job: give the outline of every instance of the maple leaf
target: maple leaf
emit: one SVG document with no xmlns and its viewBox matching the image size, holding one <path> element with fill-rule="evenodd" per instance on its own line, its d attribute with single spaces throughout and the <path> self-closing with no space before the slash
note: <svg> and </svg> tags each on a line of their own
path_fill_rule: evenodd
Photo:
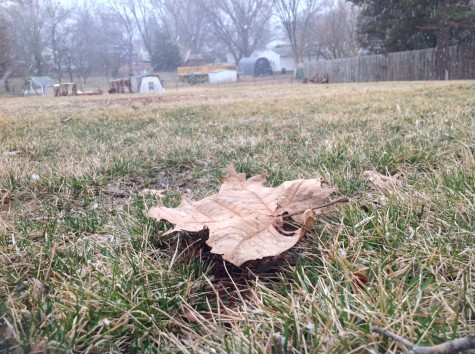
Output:
<svg viewBox="0 0 475 354">
<path fill-rule="evenodd" d="M 211 248 L 211 252 L 222 255 L 224 259 L 238 266 L 248 261 L 278 255 L 295 245 L 313 224 L 321 208 L 339 202 L 348 202 L 346 197 L 325 205 L 328 198 L 337 188 L 321 188 L 322 179 L 302 179 L 285 182 L 276 188 L 264 187 L 266 180 L 264 175 L 256 175 L 246 180 L 245 174 L 236 172 L 232 164 L 228 169 L 227 175 L 223 177 L 223 182 L 218 194 L 212 195 L 201 200 L 193 202 L 183 197 L 180 205 L 176 208 L 169 208 L 159 205 L 150 209 L 147 215 L 158 220 L 164 219 L 176 225 L 164 234 L 180 231 L 198 232 L 204 229 L 209 229 L 209 237 L 206 242 Z"/>
</svg>

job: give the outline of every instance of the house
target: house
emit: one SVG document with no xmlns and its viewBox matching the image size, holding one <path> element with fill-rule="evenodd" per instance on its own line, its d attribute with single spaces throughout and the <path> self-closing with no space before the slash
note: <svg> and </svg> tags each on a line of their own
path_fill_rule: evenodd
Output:
<svg viewBox="0 0 475 354">
<path fill-rule="evenodd" d="M 252 57 L 263 57 L 268 59 L 272 68 L 273 72 L 279 72 L 294 71 L 296 68 L 296 66 L 293 54 L 290 45 L 280 45 L 273 48 L 269 48 L 262 50 L 255 51 L 252 55 Z"/>
<path fill-rule="evenodd" d="M 226 63 L 229 64 L 234 64 L 235 66 L 236 62 L 236 61 L 233 55 L 233 54 L 228 52 L 227 54 L 226 52 Z"/>
<path fill-rule="evenodd" d="M 188 50 L 184 59 L 184 61 L 183 61 L 185 66 L 199 66 L 204 65 L 206 64 L 203 55 L 200 53 L 194 53 L 190 50 Z"/>
<path fill-rule="evenodd" d="M 54 81 L 51 77 L 47 76 L 43 76 L 39 77 L 31 77 L 27 80 L 25 82 L 21 89 L 21 96 L 54 96 L 54 91 L 53 84 L 54 86 Z"/>
</svg>

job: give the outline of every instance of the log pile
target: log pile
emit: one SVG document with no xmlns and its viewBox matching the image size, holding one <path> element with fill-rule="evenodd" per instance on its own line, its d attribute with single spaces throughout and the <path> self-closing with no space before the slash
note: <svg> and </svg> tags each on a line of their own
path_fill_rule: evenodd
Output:
<svg viewBox="0 0 475 354">
<path fill-rule="evenodd" d="M 130 78 L 126 78 L 128 79 L 123 79 L 113 80 L 109 82 L 110 88 L 108 92 L 111 93 L 124 93 L 129 92 L 127 93 L 132 93 L 132 84 Z"/>
<path fill-rule="evenodd" d="M 322 84 L 327 84 L 329 83 L 329 79 L 328 74 L 316 74 L 310 78 L 304 78 L 303 83 L 305 84 L 309 83 Z"/>
<path fill-rule="evenodd" d="M 75 96 L 78 94 L 77 87 L 76 83 L 59 83 L 61 84 L 57 84 L 53 85 L 54 92 L 54 96 L 56 97 L 65 96 Z"/>
</svg>

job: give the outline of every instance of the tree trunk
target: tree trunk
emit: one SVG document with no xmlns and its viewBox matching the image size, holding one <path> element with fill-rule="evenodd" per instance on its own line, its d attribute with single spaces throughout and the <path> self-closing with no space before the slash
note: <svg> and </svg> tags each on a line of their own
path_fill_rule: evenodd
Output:
<svg viewBox="0 0 475 354">
<path fill-rule="evenodd" d="M 450 54 L 449 49 L 449 38 L 450 28 L 446 25 L 442 25 L 439 29 L 436 38 L 437 42 L 436 53 L 437 80 L 449 80 L 449 59 Z"/>
<path fill-rule="evenodd" d="M 8 78 L 7 76 L 4 80 L 4 86 L 5 92 L 8 92 L 6 93 L 10 92 L 10 88 Z"/>
<path fill-rule="evenodd" d="M 59 83 L 62 83 L 62 77 L 63 77 L 61 68 L 61 64 L 58 63 L 58 66 L 56 71 L 56 75 Z"/>
<path fill-rule="evenodd" d="M 43 72 L 42 71 L 42 61 L 41 54 L 35 53 L 34 59 L 36 72 L 37 76 L 42 76 Z"/>
<path fill-rule="evenodd" d="M 449 49 L 450 27 L 448 23 L 447 19 L 442 19 L 439 24 L 439 27 L 436 36 L 436 56 L 437 78 L 439 80 L 449 80 L 449 56 L 450 54 Z M 439 4 L 441 14 L 445 15 L 449 9 L 450 5 L 450 0 L 443 0 L 443 2 Z"/>
</svg>

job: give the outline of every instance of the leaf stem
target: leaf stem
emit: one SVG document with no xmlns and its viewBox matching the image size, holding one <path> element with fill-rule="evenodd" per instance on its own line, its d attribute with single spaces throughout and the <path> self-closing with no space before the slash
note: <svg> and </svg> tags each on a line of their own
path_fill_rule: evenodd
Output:
<svg viewBox="0 0 475 354">
<path fill-rule="evenodd" d="M 326 204 L 321 205 L 314 208 L 302 210 L 302 211 L 295 212 L 291 214 L 282 215 L 282 217 L 286 218 L 298 215 L 303 213 L 307 210 L 316 210 L 320 209 L 339 203 L 345 203 L 349 202 L 349 198 L 345 197 L 344 197 L 337 199 Z"/>
</svg>

